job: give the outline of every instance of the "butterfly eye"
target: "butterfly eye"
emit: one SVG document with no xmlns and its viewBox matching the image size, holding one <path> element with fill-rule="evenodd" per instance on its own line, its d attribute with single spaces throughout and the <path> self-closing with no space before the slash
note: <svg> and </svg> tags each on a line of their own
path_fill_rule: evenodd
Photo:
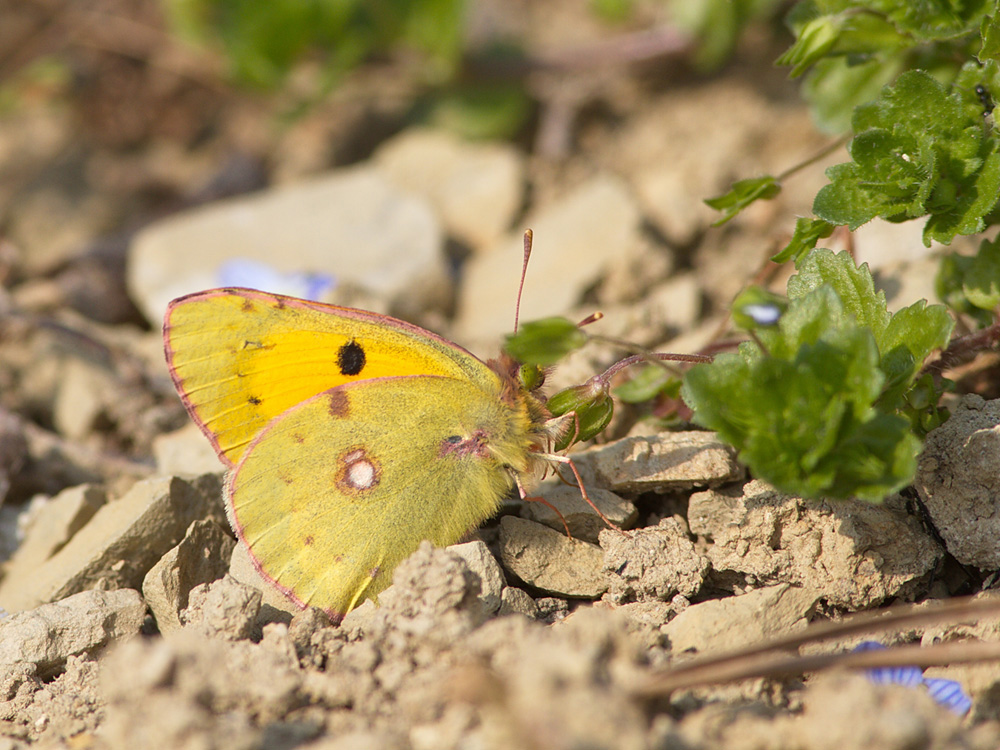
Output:
<svg viewBox="0 0 1000 750">
<path fill-rule="evenodd" d="M 454 445 L 462 442 L 462 437 L 459 435 L 453 435 L 445 438 L 444 442 L 448 444 Z"/>
</svg>

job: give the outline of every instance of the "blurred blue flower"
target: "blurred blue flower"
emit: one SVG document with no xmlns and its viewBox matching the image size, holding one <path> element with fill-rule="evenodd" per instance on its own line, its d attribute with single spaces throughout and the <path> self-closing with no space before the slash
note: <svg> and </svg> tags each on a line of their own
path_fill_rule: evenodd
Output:
<svg viewBox="0 0 1000 750">
<path fill-rule="evenodd" d="M 915 666 L 897 666 L 893 667 L 879 667 L 865 670 L 869 680 L 875 684 L 897 684 L 907 687 L 922 685 L 927 689 L 930 696 L 939 704 L 960 715 L 966 714 L 972 706 L 972 701 L 964 692 L 962 686 L 956 681 L 939 678 L 924 678 L 922 670 Z M 855 652 L 887 649 L 883 644 L 873 641 L 864 641 L 855 648 Z"/>
<path fill-rule="evenodd" d="M 229 260 L 218 268 L 217 277 L 219 285 L 225 287 L 244 287 L 318 301 L 335 286 L 335 279 L 327 274 L 303 272 L 280 272 L 264 262 L 243 258 Z"/>
</svg>

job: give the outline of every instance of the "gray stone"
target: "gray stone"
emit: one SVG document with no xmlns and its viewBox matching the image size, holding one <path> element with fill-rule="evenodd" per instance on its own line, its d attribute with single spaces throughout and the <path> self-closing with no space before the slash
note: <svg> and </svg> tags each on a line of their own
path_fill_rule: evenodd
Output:
<svg viewBox="0 0 1000 750">
<path fill-rule="evenodd" d="M 674 655 L 685 652 L 714 653 L 734 650 L 802 629 L 806 626 L 820 597 L 817 591 L 781 584 L 748 592 L 742 595 L 711 600 L 691 605 L 660 629 L 668 638 Z"/>
<path fill-rule="evenodd" d="M 528 584 L 545 592 L 572 598 L 596 599 L 607 590 L 608 582 L 602 571 L 603 555 L 599 546 L 571 538 L 546 526 L 510 516 L 503 516 L 500 525 L 500 545 L 502 561 L 506 569 Z"/>
<path fill-rule="evenodd" d="M 992 571 L 1000 568 L 1000 499 L 1000 399 L 987 402 L 977 395 L 967 395 L 945 423 L 928 434 L 919 462 L 915 484 L 928 511 L 949 552 L 961 563 Z"/>
<path fill-rule="evenodd" d="M 21 543 L 5 566 L 5 579 L 13 581 L 30 580 L 40 566 L 62 548 L 94 515 L 106 501 L 106 493 L 102 488 L 92 485 L 79 485 L 65 489 L 54 497 L 45 501 L 39 505 Z M 0 601 L 3 601 L 4 583 L 0 583 Z"/>
<path fill-rule="evenodd" d="M 639 529 L 626 534 L 611 530 L 601 531 L 600 542 L 605 554 L 603 566 L 610 582 L 607 597 L 618 604 L 634 601 L 668 601 L 678 594 L 689 598 L 700 590 L 709 568 L 709 561 L 695 550 L 682 517 L 663 518 L 657 526 Z"/>
<path fill-rule="evenodd" d="M 192 523 L 182 541 L 163 556 L 145 576 L 142 588 L 144 597 L 156 620 L 161 634 L 181 628 L 180 612 L 187 607 L 190 592 L 195 586 L 217 580 L 227 572 L 235 540 L 220 526 L 212 520 L 199 520 Z"/>
<path fill-rule="evenodd" d="M 437 298 L 448 283 L 441 228 L 426 201 L 393 187 L 375 167 L 362 166 L 342 169 L 312 180 L 218 202 L 158 221 L 145 228 L 134 238 L 127 266 L 132 297 L 149 320 L 158 324 L 170 299 L 194 291 L 219 286 L 218 271 L 223 263 L 235 258 L 264 262 L 280 272 L 306 272 L 334 274 L 337 282 L 357 285 L 383 297 L 402 315 L 421 310 Z"/>
<path fill-rule="evenodd" d="M 262 602 L 261 594 L 257 589 L 238 582 L 227 574 L 220 579 L 195 586 L 189 593 L 187 606 L 180 614 L 178 620 L 185 627 L 210 637 L 233 641 L 249 639 L 256 631 Z"/>
<path fill-rule="evenodd" d="M 410 129 L 384 143 L 373 155 L 376 166 L 398 187 L 426 198 L 440 217 L 446 231 L 475 252 L 493 243 L 509 230 L 516 215 L 522 208 L 525 179 L 524 155 L 521 151 L 506 143 L 467 142 L 443 130 Z"/>
<path fill-rule="evenodd" d="M 598 485 L 617 492 L 632 493 L 652 491 L 663 492 L 687 489 L 697 486 L 712 486 L 741 478 L 744 474 L 743 468 L 737 463 L 734 449 L 720 441 L 715 433 L 691 431 L 687 432 L 666 432 L 651 436 L 632 436 L 575 454 L 573 458 L 585 482 L 589 479 Z"/>
<path fill-rule="evenodd" d="M 548 484 L 538 488 L 538 495 L 561 513 L 574 538 L 597 544 L 599 532 L 608 528 L 605 522 L 584 499 L 578 488 L 560 484 Z M 614 525 L 620 528 L 631 528 L 638 516 L 638 511 L 633 503 L 609 491 L 600 489 L 588 489 L 587 494 L 594 503 Z M 558 531 L 565 531 L 562 521 L 553 508 L 541 502 L 530 501 L 524 503 L 520 512 L 521 517 L 550 527 Z"/>
<path fill-rule="evenodd" d="M 0 667 L 20 663 L 34 664 L 40 674 L 46 675 L 58 670 L 70 656 L 98 651 L 113 641 L 129 638 L 139 633 L 145 616 L 146 608 L 138 591 L 130 589 L 121 589 L 114 591 L 87 591 L 0 620 Z"/>
<path fill-rule="evenodd" d="M 580 186 L 561 200 L 541 209 L 522 223 L 523 228 L 533 228 L 535 244 L 521 303 L 520 318 L 525 321 L 556 315 L 565 315 L 617 257 L 641 242 L 641 215 L 625 184 L 616 177 L 601 175 Z M 460 292 L 456 329 L 462 341 L 492 341 L 510 331 L 522 264 L 523 230 L 518 229 L 488 252 L 473 258 L 468 262 Z"/>
<path fill-rule="evenodd" d="M 466 563 L 468 567 L 480 580 L 480 591 L 479 596 L 486 614 L 493 614 L 500 608 L 502 592 L 507 585 L 501 568 L 484 542 L 479 540 L 450 546 L 449 550 L 459 555 Z"/>
<path fill-rule="evenodd" d="M 534 619 L 538 617 L 538 607 L 533 598 L 526 592 L 522 589 L 516 587 L 508 586 L 502 590 L 500 606 L 497 612 L 497 616 L 504 616 L 514 614 L 519 614 L 529 618 Z"/>
<path fill-rule="evenodd" d="M 691 495 L 688 519 L 692 532 L 711 542 L 706 553 L 712 565 L 711 577 L 716 585 L 738 592 L 786 582 L 816 590 L 829 604 L 854 610 L 873 607 L 893 598 L 911 599 L 922 591 L 943 558 L 943 551 L 923 530 L 919 519 L 893 507 L 889 501 L 881 505 L 860 501 L 804 500 L 782 494 L 764 482 L 755 479 L 741 489 L 711 490 Z"/>
<path fill-rule="evenodd" d="M 193 521 L 208 517 L 225 524 L 218 476 L 207 475 L 188 482 L 174 477 L 140 481 L 122 498 L 107 503 L 56 553 L 39 567 L 29 579 L 5 579 L 0 590 L 0 606 L 11 612 L 21 611 L 89 589 L 138 588 L 149 569 L 172 547 L 178 544 Z"/>
</svg>

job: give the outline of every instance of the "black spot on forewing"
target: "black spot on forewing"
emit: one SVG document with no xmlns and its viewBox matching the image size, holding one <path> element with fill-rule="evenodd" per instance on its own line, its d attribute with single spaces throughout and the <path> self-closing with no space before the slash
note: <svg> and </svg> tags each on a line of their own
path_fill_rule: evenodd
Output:
<svg viewBox="0 0 1000 750">
<path fill-rule="evenodd" d="M 338 350 L 337 361 L 341 374 L 348 376 L 358 375 L 363 369 L 366 363 L 366 357 L 364 349 L 355 341 L 352 340 L 345 344 Z"/>
</svg>

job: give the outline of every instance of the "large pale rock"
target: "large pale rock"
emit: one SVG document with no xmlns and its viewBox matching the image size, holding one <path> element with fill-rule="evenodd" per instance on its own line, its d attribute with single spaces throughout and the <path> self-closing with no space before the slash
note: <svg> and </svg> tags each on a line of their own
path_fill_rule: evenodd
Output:
<svg viewBox="0 0 1000 750">
<path fill-rule="evenodd" d="M 748 592 L 742 595 L 711 600 L 689 606 L 661 629 L 668 638 L 674 654 L 690 651 L 702 653 L 713 653 L 734 650 L 806 627 L 820 596 L 817 591 L 780 584 Z"/>
<path fill-rule="evenodd" d="M 506 515 L 500 522 L 500 546 L 502 561 L 505 567 L 519 578 L 534 587 L 553 594 L 573 598 L 595 599 L 607 590 L 608 582 L 602 571 L 603 555 L 599 546 L 568 537 L 546 526 Z"/>
<path fill-rule="evenodd" d="M 467 142 L 445 131 L 415 129 L 406 131 L 383 144 L 373 156 L 376 165 L 396 185 L 427 199 L 438 213 L 447 232 L 475 251 L 481 249 L 494 242 L 510 229 L 513 219 L 522 206 L 525 176 L 524 154 L 509 144 L 499 143 Z"/>
<path fill-rule="evenodd" d="M 168 550 L 179 542 L 192 522 L 205 517 L 225 524 L 218 476 L 207 475 L 188 482 L 174 477 L 137 482 L 126 495 L 101 507 L 81 530 L 29 577 L 16 579 L 6 578 L 0 583 L 0 606 L 10 612 L 25 610 L 92 588 L 138 588 L 147 572 Z"/>
<path fill-rule="evenodd" d="M 156 620 L 161 633 L 167 633 L 181 628 L 180 612 L 187 607 L 189 594 L 195 586 L 217 580 L 227 572 L 235 540 L 219 525 L 211 520 L 198 520 L 191 524 L 183 540 L 164 555 L 145 576 L 142 587 L 143 594 Z"/>
<path fill-rule="evenodd" d="M 0 620 L 0 672 L 11 665 L 18 663 L 34 664 L 40 674 L 45 675 L 57 670 L 70 656 L 98 651 L 113 641 L 131 637 L 139 633 L 145 616 L 146 607 L 138 591 L 130 589 L 120 589 L 113 591 L 87 591 Z"/>
<path fill-rule="evenodd" d="M 856 610 L 874 607 L 892 598 L 912 598 L 921 592 L 940 563 L 944 553 L 922 528 L 919 519 L 891 506 L 890 502 L 880 505 L 859 501 L 805 500 L 784 495 L 765 483 L 756 479 L 739 490 L 697 492 L 690 498 L 688 520 L 692 532 L 713 543 L 706 549 L 717 585 L 739 592 L 752 588 L 788 583 L 813 589 L 830 605 Z"/>
<path fill-rule="evenodd" d="M 686 489 L 697 486 L 713 486 L 741 478 L 745 472 L 736 460 L 735 451 L 711 432 L 692 431 L 688 432 L 664 432 L 656 435 L 627 437 L 605 445 L 574 454 L 573 458 L 584 479 L 616 492 L 635 493 L 651 491 L 662 492 Z"/>
<path fill-rule="evenodd" d="M 520 308 L 520 318 L 525 321 L 569 313 L 582 295 L 621 254 L 633 251 L 641 242 L 641 215 L 626 187 L 619 179 L 604 175 L 591 179 L 558 202 L 545 207 L 523 222 L 523 227 L 534 230 L 534 247 Z M 518 229 L 490 251 L 469 259 L 461 288 L 456 328 L 461 341 L 492 342 L 512 329 L 514 307 L 521 273 L 523 249 L 523 230 Z"/>
<path fill-rule="evenodd" d="M 374 167 L 362 166 L 339 170 L 313 180 L 219 202 L 156 222 L 139 233 L 133 241 L 128 262 L 129 288 L 133 298 L 150 321 L 158 324 L 170 299 L 194 291 L 219 286 L 218 270 L 227 261 L 240 258 L 266 263 L 281 272 L 305 272 L 331 274 L 337 282 L 349 282 L 385 298 L 400 315 L 420 310 L 438 297 L 447 280 L 441 228 L 426 201 L 397 189 Z"/>
<path fill-rule="evenodd" d="M 1000 568 L 1000 434 L 1000 399 L 987 402 L 977 395 L 967 395 L 953 412 L 949 420 L 928 435 L 919 461 L 916 485 L 922 499 L 950 553 L 961 563 L 992 571 Z"/>
</svg>

